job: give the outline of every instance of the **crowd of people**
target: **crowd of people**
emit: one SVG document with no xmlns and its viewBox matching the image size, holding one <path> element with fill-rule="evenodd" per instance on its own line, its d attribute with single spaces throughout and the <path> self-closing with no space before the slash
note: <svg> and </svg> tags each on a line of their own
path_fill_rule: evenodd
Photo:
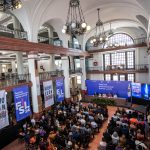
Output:
<svg viewBox="0 0 150 150">
<path fill-rule="evenodd" d="M 26 149 L 31 149 L 50 150 L 74 150 L 87 149 L 88 146 L 92 138 L 94 138 L 94 135 L 99 132 L 99 130 L 102 125 L 104 121 L 108 116 L 108 112 L 107 107 L 94 104 L 90 103 L 86 106 L 84 105 L 80 102 L 64 102 L 62 103 L 57 105 L 47 112 L 44 112 L 42 116 L 38 121 L 33 118 L 29 121 L 22 125 L 24 126 L 19 130 L 19 141 L 21 142 L 25 142 Z"/>
<path fill-rule="evenodd" d="M 107 130 L 103 135 L 102 141 L 100 143 L 99 150 L 147 150 L 149 149 L 145 143 L 145 141 L 148 135 L 147 135 L 149 132 L 149 126 L 144 115 L 145 114 L 139 113 L 139 112 L 127 109 L 127 110 L 118 108 L 115 114 L 114 114 L 109 122 L 107 129 Z"/>
</svg>

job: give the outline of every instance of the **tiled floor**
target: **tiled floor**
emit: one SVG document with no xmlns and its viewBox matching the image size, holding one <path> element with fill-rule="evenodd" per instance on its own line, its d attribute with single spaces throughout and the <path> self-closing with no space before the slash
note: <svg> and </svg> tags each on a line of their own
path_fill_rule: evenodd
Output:
<svg viewBox="0 0 150 150">
<path fill-rule="evenodd" d="M 104 123 L 100 131 L 100 133 L 95 136 L 94 140 L 90 143 L 89 148 L 88 150 L 97 150 L 98 145 L 99 147 L 99 142 L 101 141 L 103 133 L 106 131 L 109 118 L 110 120 L 111 118 L 117 109 L 116 107 L 108 106 L 108 109 L 109 117 L 107 121 L 105 122 Z"/>
<path fill-rule="evenodd" d="M 96 135 L 94 139 L 90 144 L 88 150 L 97 150 L 97 148 L 102 137 L 103 133 L 106 129 L 107 127 L 108 121 L 104 122 L 104 123 L 101 129 L 99 134 Z M 24 144 L 18 144 L 17 140 L 13 142 L 1 150 L 25 150 L 25 148 Z M 108 106 L 109 118 L 110 119 L 115 112 L 117 108 L 116 107 Z"/>
</svg>

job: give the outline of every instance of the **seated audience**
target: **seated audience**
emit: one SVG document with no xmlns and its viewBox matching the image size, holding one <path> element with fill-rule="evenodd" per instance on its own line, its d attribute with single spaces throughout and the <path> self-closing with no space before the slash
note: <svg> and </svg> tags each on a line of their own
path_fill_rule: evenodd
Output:
<svg viewBox="0 0 150 150">
<path fill-rule="evenodd" d="M 146 144 L 145 143 L 146 138 L 145 135 L 145 129 L 144 114 L 142 114 L 136 111 L 131 110 L 127 110 L 123 109 L 122 110 L 118 108 L 116 112 L 112 117 L 108 125 L 107 130 L 103 135 L 103 139 L 102 142 L 100 142 L 99 150 L 103 150 L 103 146 L 101 149 L 101 145 L 102 145 L 106 146 L 106 150 L 148 150 L 148 148 Z"/>
<path fill-rule="evenodd" d="M 57 149 L 60 150 L 72 150 L 87 149 L 88 146 L 91 140 L 94 136 L 99 130 L 102 125 L 103 121 L 108 117 L 108 112 L 107 107 L 104 106 L 94 105 L 91 103 L 88 104 L 88 106 L 84 106 L 82 103 L 78 102 L 70 101 L 72 102 L 64 102 L 54 107 L 51 111 L 45 112 L 43 113 L 41 118 L 39 120 L 35 120 L 33 117 L 30 121 L 23 124 L 22 129 L 19 130 L 19 138 L 24 140 L 26 148 L 27 149 L 53 150 Z M 102 144 L 104 148 L 104 145 L 105 139 Z"/>
</svg>

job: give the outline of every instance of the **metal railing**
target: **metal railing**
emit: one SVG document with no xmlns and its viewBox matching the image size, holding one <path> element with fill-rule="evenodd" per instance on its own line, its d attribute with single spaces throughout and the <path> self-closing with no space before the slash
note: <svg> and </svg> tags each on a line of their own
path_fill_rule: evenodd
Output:
<svg viewBox="0 0 150 150">
<path fill-rule="evenodd" d="M 39 73 L 39 77 L 40 81 L 45 80 L 51 79 L 53 77 L 62 77 L 63 75 L 63 70 L 58 70 L 60 71 L 52 71 Z"/>
<path fill-rule="evenodd" d="M 12 30 L 4 26 L 0 25 L 0 32 L 5 34 L 2 35 L 7 37 L 9 36 L 8 35 L 4 33 L 7 33 L 13 35 L 8 37 L 10 37 L 21 39 L 23 39 L 27 40 L 28 39 L 27 32 L 19 30 L 16 29 Z"/>
<path fill-rule="evenodd" d="M 70 69 L 69 72 L 71 74 L 82 73 L 82 68 L 78 68 L 74 69 Z"/>
<path fill-rule="evenodd" d="M 77 49 L 81 50 L 82 48 L 80 44 L 76 44 L 69 42 L 68 43 L 68 47 L 70 48 Z"/>
<path fill-rule="evenodd" d="M 17 74 L 9 73 L 11 74 L 7 73 L 9 74 L 1 74 L 0 77 L 0 88 L 9 87 L 9 86 L 13 86 L 17 85 L 21 83 L 29 83 L 31 80 L 30 74 Z"/>
<path fill-rule="evenodd" d="M 115 65 L 103 66 L 91 67 L 87 67 L 87 71 L 114 71 L 123 70 L 121 71 L 125 70 L 127 71 L 127 70 L 131 71 L 129 70 L 142 71 L 148 71 L 149 69 L 148 68 L 148 64 L 142 64 L 138 65 L 127 65 L 129 66 L 121 65 Z"/>
<path fill-rule="evenodd" d="M 51 44 L 57 46 L 63 46 L 63 44 L 62 40 L 58 40 L 57 38 L 57 40 L 52 38 L 42 37 L 43 36 L 38 36 L 38 42 L 41 43 Z"/>
<path fill-rule="evenodd" d="M 138 47 L 140 45 L 146 45 L 147 38 L 146 37 L 142 37 L 142 38 L 133 39 L 133 43 L 130 41 L 128 41 L 128 38 L 125 42 L 124 40 L 124 44 L 119 44 L 121 45 L 117 44 L 117 45 L 109 43 L 109 41 L 107 42 L 108 46 L 105 46 L 106 43 L 102 44 L 98 47 L 95 47 L 91 45 L 87 45 L 86 48 L 86 50 L 90 51 L 91 50 L 95 50 L 106 49 L 119 48 L 132 47 L 137 46 Z"/>
</svg>

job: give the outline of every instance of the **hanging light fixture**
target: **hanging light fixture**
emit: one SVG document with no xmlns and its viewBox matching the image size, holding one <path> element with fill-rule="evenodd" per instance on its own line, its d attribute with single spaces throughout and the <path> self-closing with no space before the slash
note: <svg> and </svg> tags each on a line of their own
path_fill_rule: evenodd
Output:
<svg viewBox="0 0 150 150">
<path fill-rule="evenodd" d="M 0 0 L 0 11 L 5 11 L 10 9 L 11 10 L 16 9 L 20 9 L 22 6 L 22 4 L 20 0 Z"/>
<path fill-rule="evenodd" d="M 93 46 L 97 47 L 99 45 L 106 42 L 107 40 L 108 42 L 108 37 L 107 37 L 105 32 L 104 29 L 104 25 L 100 18 L 100 9 L 99 8 L 97 9 L 98 13 L 98 21 L 96 23 L 96 28 L 95 26 L 96 31 L 95 35 L 91 41 L 90 41 L 92 45 L 93 43 Z"/>
<path fill-rule="evenodd" d="M 92 28 L 88 25 L 87 24 L 84 17 L 82 9 L 80 5 L 80 1 L 78 0 L 70 0 L 68 13 L 67 18 L 66 24 L 63 27 L 62 32 L 70 35 L 83 35 L 85 32 L 90 30 Z"/>
<path fill-rule="evenodd" d="M 111 26 L 112 26 L 112 23 L 110 21 L 110 29 L 108 35 L 111 36 L 114 34 Z"/>
</svg>

